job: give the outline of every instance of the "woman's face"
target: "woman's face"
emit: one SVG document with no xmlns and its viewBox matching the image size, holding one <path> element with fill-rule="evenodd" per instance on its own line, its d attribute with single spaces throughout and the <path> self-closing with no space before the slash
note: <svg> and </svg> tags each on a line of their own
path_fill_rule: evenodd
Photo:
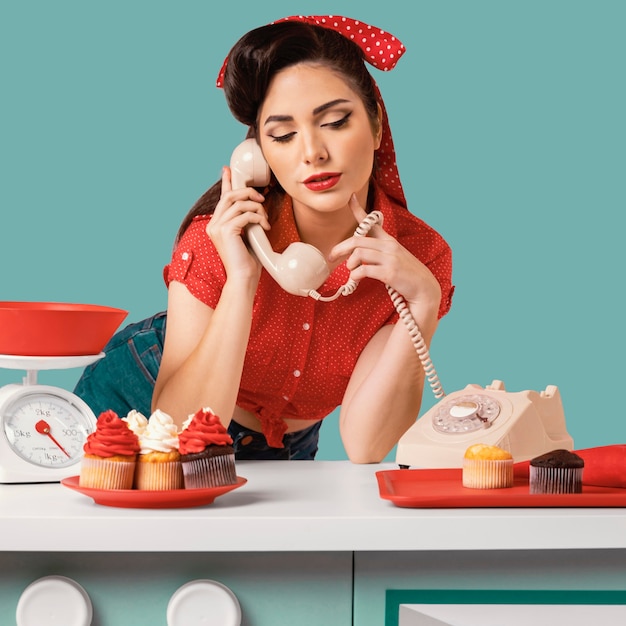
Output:
<svg viewBox="0 0 626 626">
<path fill-rule="evenodd" d="M 374 130 L 361 99 L 338 74 L 322 66 L 298 63 L 276 74 L 269 87 L 258 117 L 258 137 L 266 160 L 283 189 L 293 198 L 294 209 L 305 207 L 316 211 L 327 212 L 343 209 L 355 192 L 361 204 L 365 206 L 369 181 L 373 167 L 374 151 L 380 146 L 380 130 Z"/>
</svg>

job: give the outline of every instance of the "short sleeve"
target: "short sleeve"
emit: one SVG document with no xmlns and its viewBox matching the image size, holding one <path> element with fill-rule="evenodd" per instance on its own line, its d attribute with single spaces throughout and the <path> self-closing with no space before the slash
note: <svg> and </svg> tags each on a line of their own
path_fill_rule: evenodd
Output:
<svg viewBox="0 0 626 626">
<path fill-rule="evenodd" d="M 163 277 L 167 287 L 173 281 L 184 284 L 192 295 L 211 308 L 216 308 L 226 278 L 224 266 L 215 248 L 206 231 L 211 216 L 197 216 L 191 223 L 175 247 L 169 264 L 163 268 Z"/>
</svg>

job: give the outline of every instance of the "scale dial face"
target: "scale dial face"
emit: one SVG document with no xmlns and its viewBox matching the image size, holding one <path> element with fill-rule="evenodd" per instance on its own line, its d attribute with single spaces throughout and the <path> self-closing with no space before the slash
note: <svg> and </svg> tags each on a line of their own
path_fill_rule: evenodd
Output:
<svg viewBox="0 0 626 626">
<path fill-rule="evenodd" d="M 72 399 L 70 395 L 59 392 L 42 391 L 35 388 L 30 392 L 26 387 L 23 392 L 15 395 L 3 408 L 2 415 L 4 434 L 11 449 L 24 460 L 42 468 L 62 468 L 77 463 L 83 454 L 83 446 L 89 433 L 93 430 L 93 425 L 88 416 Z"/>
</svg>

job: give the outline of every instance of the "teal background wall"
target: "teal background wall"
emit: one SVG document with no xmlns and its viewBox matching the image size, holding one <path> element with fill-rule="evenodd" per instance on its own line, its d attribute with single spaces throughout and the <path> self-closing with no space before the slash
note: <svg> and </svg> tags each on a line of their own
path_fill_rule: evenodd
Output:
<svg viewBox="0 0 626 626">
<path fill-rule="evenodd" d="M 393 73 L 373 71 L 389 110 L 402 178 L 411 210 L 441 231 L 453 246 L 456 292 L 453 309 L 442 322 L 430 352 L 446 391 L 502 379 L 510 391 L 560 387 L 569 429 L 578 448 L 626 441 L 621 405 L 625 338 L 622 307 L 623 220 L 625 193 L 626 93 L 624 79 L 626 4 L 620 1 L 534 0 L 515 2 L 500 0 L 417 0 L 405 5 L 347 1 L 210 3 L 205 1 L 99 2 L 35 0 L 0 4 L 0 300 L 46 300 L 105 304 L 129 310 L 128 322 L 138 320 L 166 307 L 166 293 L 161 277 L 178 224 L 195 199 L 214 181 L 245 130 L 231 118 L 214 78 L 226 53 L 243 31 L 293 13 L 350 15 L 390 31 L 404 42 L 408 51 Z M 334 414 L 322 430 L 321 459 L 345 459 Z M 81 371 L 42 372 L 40 382 L 72 388 Z M 18 381 L 22 373 L 0 369 L 0 384 Z M 424 410 L 434 403 L 426 390 Z"/>
</svg>

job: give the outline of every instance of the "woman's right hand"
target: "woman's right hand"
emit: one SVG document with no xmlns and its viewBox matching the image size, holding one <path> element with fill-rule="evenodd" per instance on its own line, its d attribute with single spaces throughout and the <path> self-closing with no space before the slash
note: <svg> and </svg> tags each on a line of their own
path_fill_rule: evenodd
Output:
<svg viewBox="0 0 626 626">
<path fill-rule="evenodd" d="M 221 197 L 216 207 L 213 215 L 207 227 L 207 234 L 213 242 L 219 254 L 229 278 L 239 277 L 245 279 L 253 278 L 257 280 L 260 276 L 261 266 L 249 251 L 243 239 L 245 226 L 254 223 L 260 224 L 265 230 L 269 230 L 270 226 L 263 204 L 264 196 L 252 187 L 240 189 L 232 189 L 230 168 L 224 166 L 222 174 L 222 188 Z"/>
</svg>

